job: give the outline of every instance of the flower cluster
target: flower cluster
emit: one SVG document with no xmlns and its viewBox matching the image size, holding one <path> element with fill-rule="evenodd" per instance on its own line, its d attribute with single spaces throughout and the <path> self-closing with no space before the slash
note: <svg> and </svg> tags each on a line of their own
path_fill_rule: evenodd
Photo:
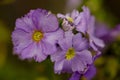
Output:
<svg viewBox="0 0 120 80">
<path fill-rule="evenodd" d="M 60 74 L 65 72 L 68 73 L 73 74 L 70 80 L 79 80 L 79 79 L 83 74 L 86 78 L 90 79 L 93 77 L 96 71 L 96 70 L 93 63 L 94 63 L 94 61 L 101 53 L 101 51 L 100 51 L 104 46 L 104 42 L 96 37 L 94 31 L 95 33 L 94 29 L 95 25 L 94 26 L 95 20 L 93 16 L 92 17 L 89 10 L 87 7 L 83 7 L 83 11 L 81 12 L 76 11 L 78 10 L 74 10 L 70 13 L 65 14 L 67 15 L 59 14 L 57 14 L 57 16 L 46 10 L 42 9 L 31 10 L 28 14 L 23 17 L 16 20 L 16 25 L 15 29 L 12 34 L 12 39 L 14 47 L 14 53 L 18 55 L 22 59 L 33 59 L 38 62 L 41 62 L 46 59 L 49 54 L 50 57 L 52 62 L 54 62 L 54 72 Z M 59 24 L 60 21 L 62 21 L 60 25 Z"/>
</svg>

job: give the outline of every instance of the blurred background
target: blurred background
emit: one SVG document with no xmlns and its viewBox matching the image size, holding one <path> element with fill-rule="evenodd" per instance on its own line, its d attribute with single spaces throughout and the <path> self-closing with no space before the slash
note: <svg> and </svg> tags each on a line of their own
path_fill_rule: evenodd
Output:
<svg viewBox="0 0 120 80">
<path fill-rule="evenodd" d="M 0 0 L 0 80 L 66 80 L 68 79 L 70 75 L 66 74 L 58 75 L 54 74 L 53 69 L 53 63 L 51 63 L 49 59 L 41 63 L 39 63 L 32 61 L 24 60 L 20 60 L 18 56 L 17 55 L 13 55 L 12 50 L 13 47 L 11 39 L 11 34 L 14 29 L 15 25 L 15 20 L 20 17 L 24 15 L 30 11 L 32 9 L 41 8 L 49 10 L 56 14 L 57 13 L 65 13 L 69 11 L 72 5 L 73 4 L 68 5 L 69 1 L 70 0 Z M 116 37 L 115 40 L 107 44 L 103 52 L 102 56 L 95 61 L 95 65 L 97 69 L 97 73 L 93 79 L 94 80 L 120 80 L 120 75 L 119 77 L 120 71 L 120 37 Z M 89 7 L 91 11 L 92 15 L 96 16 L 95 17 L 97 22 L 102 24 L 105 25 L 111 29 L 113 29 L 118 25 L 120 24 L 120 0 L 83 0 L 79 2 L 81 4 L 76 4 L 79 11 L 81 11 L 81 6 L 85 5 Z M 82 78 L 82 80 L 86 80 L 84 79 Z"/>
</svg>

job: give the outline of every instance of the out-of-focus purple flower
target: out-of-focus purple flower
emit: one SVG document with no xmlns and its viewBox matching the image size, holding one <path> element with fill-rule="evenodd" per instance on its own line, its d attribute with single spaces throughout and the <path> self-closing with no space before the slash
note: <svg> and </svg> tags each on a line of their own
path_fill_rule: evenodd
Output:
<svg viewBox="0 0 120 80">
<path fill-rule="evenodd" d="M 95 30 L 96 36 L 103 40 L 106 44 L 113 42 L 120 34 L 120 25 L 119 25 L 112 29 L 113 28 L 109 28 L 106 24 L 96 22 L 96 26 Z"/>
<path fill-rule="evenodd" d="M 78 72 L 74 72 L 70 78 L 69 80 L 80 80 L 81 74 Z"/>
<path fill-rule="evenodd" d="M 105 43 L 107 43 L 111 42 L 112 39 L 110 33 L 111 31 L 108 27 L 108 26 L 103 23 L 100 23 L 96 22 L 95 26 L 96 24 L 95 31 L 95 35 L 99 38 L 103 40 L 104 40 Z"/>
<path fill-rule="evenodd" d="M 114 28 L 112 29 L 110 34 L 112 37 L 114 39 L 118 37 L 120 37 L 120 24 L 118 25 Z"/>
<path fill-rule="evenodd" d="M 45 10 L 41 9 L 37 9 L 35 10 L 31 10 L 28 14 L 23 17 L 16 20 L 16 25 L 15 29 L 12 34 L 12 39 L 14 46 L 14 53 L 20 55 L 20 58 L 25 59 L 29 59 L 33 58 L 37 61 L 40 62 L 46 59 L 47 55 L 49 55 L 55 52 L 56 50 L 56 45 L 55 45 L 58 39 L 63 36 L 62 31 L 63 30 L 60 30 L 58 26 L 58 22 L 56 16 Z"/>
<path fill-rule="evenodd" d="M 87 80 L 91 80 L 95 75 L 96 73 L 96 69 L 93 64 L 91 65 L 90 65 L 88 69 L 84 75 L 85 76 Z"/>
<path fill-rule="evenodd" d="M 85 38 L 84 39 L 80 33 L 79 33 L 75 35 L 72 35 L 74 34 L 70 31 L 66 32 L 65 31 L 65 35 L 64 38 L 59 40 L 58 43 L 58 44 L 60 47 L 56 53 L 52 55 L 51 56 L 51 60 L 56 63 L 55 64 L 54 68 L 55 72 L 55 73 L 68 72 L 68 73 L 73 72 L 84 72 L 87 67 L 88 64 L 92 64 L 92 55 L 90 51 L 88 49 L 88 42 Z"/>
<path fill-rule="evenodd" d="M 79 8 L 79 6 L 82 2 L 84 0 L 67 0 L 66 9 L 66 11 L 70 11 L 77 8 L 78 6 Z"/>
<path fill-rule="evenodd" d="M 74 72 L 70 78 L 69 80 L 80 80 L 80 79 L 83 75 L 87 80 L 91 80 L 95 75 L 96 73 L 96 69 L 93 64 L 89 66 L 88 69 L 88 71 L 87 69 L 85 73 Z"/>
</svg>

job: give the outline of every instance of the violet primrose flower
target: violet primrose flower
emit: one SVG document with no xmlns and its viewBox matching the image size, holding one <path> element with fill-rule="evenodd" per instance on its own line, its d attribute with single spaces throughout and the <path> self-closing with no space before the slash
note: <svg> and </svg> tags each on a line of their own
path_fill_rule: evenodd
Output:
<svg viewBox="0 0 120 80">
<path fill-rule="evenodd" d="M 56 52 L 54 53 L 56 54 L 51 55 L 51 60 L 56 63 L 55 64 L 54 68 L 55 72 L 55 73 L 59 73 L 60 74 L 62 72 L 67 72 L 69 73 L 78 71 L 76 72 L 85 72 L 88 64 L 92 64 L 92 55 L 90 51 L 88 49 L 88 43 L 86 39 L 82 37 L 83 36 L 79 33 L 75 35 L 72 35 L 74 34 L 70 31 L 66 32 L 65 31 L 65 35 L 64 38 L 59 40 L 58 43 L 58 44 L 60 47 L 58 51 Z"/>
<path fill-rule="evenodd" d="M 112 28 L 110 28 L 105 24 L 96 22 L 96 26 L 95 30 L 96 36 L 103 40 L 106 44 L 108 44 L 116 40 L 116 37 L 117 39 L 120 35 L 120 25 L 118 25 L 111 29 Z M 102 33 L 101 34 L 101 32 L 102 32 Z"/>
<path fill-rule="evenodd" d="M 96 36 L 95 27 L 95 20 L 93 16 L 92 17 L 88 8 L 84 6 L 83 8 L 82 6 L 83 11 L 81 12 L 74 10 L 70 13 L 68 13 L 65 15 L 61 14 L 57 14 L 57 16 L 57 17 L 50 12 L 43 9 L 41 9 L 31 10 L 28 14 L 23 17 L 16 20 L 16 25 L 15 29 L 12 33 L 12 39 L 14 48 L 14 53 L 18 55 L 22 59 L 35 59 L 35 61 L 40 62 L 41 62 L 46 59 L 49 54 L 51 59 L 55 64 L 54 67 L 54 72 L 59 74 L 64 72 L 71 73 L 73 74 L 71 78 L 68 80 L 79 80 L 83 75 L 89 80 L 96 74 L 96 70 L 93 64 L 97 57 L 98 58 L 99 57 L 101 53 L 100 49 L 104 47 L 104 42 Z M 117 27 L 111 34 L 118 36 L 116 34 L 120 33 L 120 31 L 117 31 L 115 30 L 118 29 L 120 30 L 120 27 Z M 61 27 L 59 27 L 57 18 L 58 17 L 59 18 L 62 20 L 62 24 L 60 25 Z M 95 52 L 95 56 L 94 54 Z"/>
<path fill-rule="evenodd" d="M 19 55 L 21 59 L 29 59 L 33 58 L 37 61 L 40 62 L 46 59 L 47 55 L 49 55 L 55 52 L 56 50 L 56 43 L 59 38 L 62 37 L 63 34 L 62 30 L 60 30 L 58 26 L 58 22 L 56 16 L 53 14 L 45 10 L 41 9 L 37 9 L 35 10 L 31 10 L 28 14 L 23 17 L 16 20 L 16 25 L 15 29 L 12 34 L 12 39 L 14 47 L 14 53 Z"/>
<path fill-rule="evenodd" d="M 93 64 L 91 65 L 90 65 L 87 71 L 83 74 L 84 73 L 75 72 L 73 73 L 69 80 L 80 80 L 80 79 L 83 75 L 87 80 L 91 80 L 95 75 L 96 73 L 96 69 Z"/>
<path fill-rule="evenodd" d="M 98 38 L 96 37 L 94 31 L 95 33 L 94 27 L 95 29 L 95 21 L 94 17 L 90 15 L 90 12 L 88 8 L 84 6 L 83 8 L 82 6 L 83 12 L 80 12 L 80 14 L 77 10 L 73 10 L 72 13 L 67 13 L 66 15 L 60 14 L 57 15 L 58 18 L 63 19 L 63 24 L 62 25 L 63 29 L 69 31 L 75 29 L 77 29 L 75 30 L 84 34 L 84 35 L 88 37 L 89 43 L 91 47 L 92 48 L 96 51 L 99 51 L 98 47 L 99 48 L 103 48 L 104 46 L 104 42 Z"/>
</svg>

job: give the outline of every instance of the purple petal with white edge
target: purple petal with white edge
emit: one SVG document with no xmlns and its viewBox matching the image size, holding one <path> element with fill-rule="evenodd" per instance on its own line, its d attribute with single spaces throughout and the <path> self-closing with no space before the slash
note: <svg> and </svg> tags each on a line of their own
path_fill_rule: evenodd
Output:
<svg viewBox="0 0 120 80">
<path fill-rule="evenodd" d="M 55 15 L 50 12 L 46 11 L 47 10 L 37 9 L 38 10 L 34 11 L 33 16 L 33 20 L 39 30 L 42 30 L 44 32 L 50 32 L 54 31 L 58 29 L 58 21 Z"/>
<path fill-rule="evenodd" d="M 93 64 L 91 65 L 90 65 L 88 70 L 87 71 L 84 75 L 87 79 L 88 80 L 90 80 L 94 77 L 96 73 L 96 69 Z"/>
<path fill-rule="evenodd" d="M 12 39 L 14 46 L 14 51 L 16 54 L 20 54 L 21 51 L 32 43 L 31 34 L 32 33 L 28 33 L 20 29 L 18 29 L 12 32 Z M 24 35 L 24 36 L 23 37 L 23 35 Z"/>
<path fill-rule="evenodd" d="M 60 74 L 63 68 L 64 60 L 59 60 L 61 61 L 57 61 L 55 64 L 54 69 L 55 73 L 56 73 Z"/>
<path fill-rule="evenodd" d="M 34 43 L 30 45 L 22 51 L 20 57 L 21 55 L 22 60 L 23 59 L 35 58 L 36 61 L 40 62 L 46 59 L 47 56 L 43 54 L 41 45 L 36 44 L 38 43 Z"/>
<path fill-rule="evenodd" d="M 71 16 L 74 20 L 79 16 L 79 12 L 75 9 L 74 9 L 71 14 Z"/>
<path fill-rule="evenodd" d="M 73 35 L 72 31 L 68 31 L 64 33 L 66 34 L 65 35 L 63 39 L 58 40 L 58 43 L 63 50 L 69 50 L 67 49 L 72 47 L 72 39 Z"/>
<path fill-rule="evenodd" d="M 57 17 L 63 19 L 67 18 L 66 17 L 65 15 L 61 14 L 57 14 Z"/>
<path fill-rule="evenodd" d="M 15 29 L 22 29 L 27 32 L 31 32 L 33 29 L 37 29 L 36 28 L 32 20 L 32 18 L 27 15 L 24 17 L 20 18 L 16 20 L 16 25 Z"/>
<path fill-rule="evenodd" d="M 96 46 L 97 45 L 99 47 L 103 48 L 105 45 L 103 41 L 103 40 L 100 39 L 93 36 L 91 36 L 91 38 L 94 42 Z"/>
<path fill-rule="evenodd" d="M 73 37 L 73 47 L 74 47 L 76 51 L 80 51 L 88 48 L 88 41 L 84 38 L 81 37 L 83 36 L 79 33 L 74 36 Z"/>
<path fill-rule="evenodd" d="M 63 33 L 64 35 L 63 30 L 59 29 L 57 31 L 48 33 L 44 33 L 44 41 L 49 42 L 47 43 L 53 44 L 57 43 L 58 40 L 63 38 Z"/>
<path fill-rule="evenodd" d="M 93 50 L 98 51 L 98 48 L 95 44 L 91 38 L 90 41 L 90 46 Z"/>
<path fill-rule="evenodd" d="M 69 80 L 80 80 L 81 74 L 77 72 L 74 72 L 70 78 Z"/>
<path fill-rule="evenodd" d="M 93 60 L 91 52 L 87 50 L 84 50 L 80 52 L 76 52 L 76 57 L 78 57 L 80 61 L 83 61 L 81 62 L 85 65 L 94 63 L 93 62 Z"/>
</svg>

